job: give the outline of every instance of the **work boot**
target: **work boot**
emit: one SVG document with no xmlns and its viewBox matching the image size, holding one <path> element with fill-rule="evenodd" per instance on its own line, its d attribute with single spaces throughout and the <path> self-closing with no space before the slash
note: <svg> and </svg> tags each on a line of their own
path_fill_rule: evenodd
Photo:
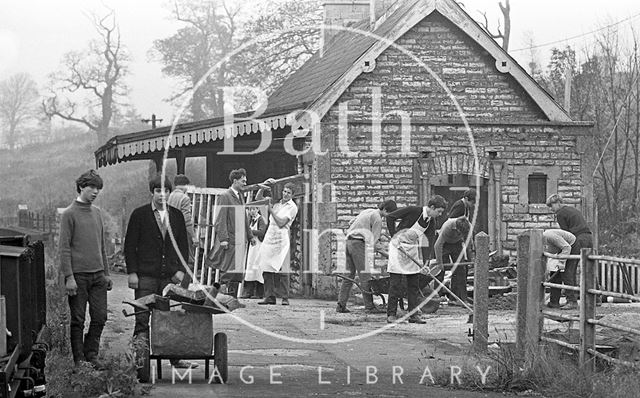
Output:
<svg viewBox="0 0 640 398">
<path fill-rule="evenodd" d="M 275 296 L 271 296 L 264 299 L 263 301 L 257 303 L 260 305 L 275 305 L 276 303 L 276 298 Z"/>
<path fill-rule="evenodd" d="M 244 287 L 243 294 L 240 298 L 244 299 L 248 299 L 252 297 L 254 293 L 254 282 L 245 282 Z"/>
<path fill-rule="evenodd" d="M 286 306 L 290 305 L 289 300 L 288 298 L 283 298 L 281 304 L 282 305 Z"/>
<path fill-rule="evenodd" d="M 409 323 L 424 324 L 426 324 L 426 321 L 422 319 L 417 314 L 413 314 L 415 315 L 410 316 L 408 320 Z"/>
<path fill-rule="evenodd" d="M 368 292 L 369 288 L 369 284 L 368 282 L 364 284 L 363 289 L 362 295 L 365 308 L 374 308 L 375 306 L 373 299 L 373 295 L 372 294 Z"/>
<path fill-rule="evenodd" d="M 346 306 L 340 303 L 337 303 L 336 312 L 339 313 L 348 313 L 352 312 L 350 310 L 346 308 Z"/>
</svg>

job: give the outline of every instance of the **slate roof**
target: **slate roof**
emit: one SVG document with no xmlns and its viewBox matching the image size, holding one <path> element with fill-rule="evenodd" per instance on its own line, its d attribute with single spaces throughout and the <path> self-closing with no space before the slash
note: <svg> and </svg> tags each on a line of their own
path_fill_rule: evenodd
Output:
<svg viewBox="0 0 640 398">
<path fill-rule="evenodd" d="M 332 41 L 326 44 L 323 52 L 318 51 L 302 66 L 287 79 L 268 99 L 268 109 L 283 107 L 292 107 L 305 103 L 312 103 L 330 88 L 343 74 L 347 72 L 360 57 L 365 54 L 374 43 L 378 41 L 378 37 L 384 37 L 403 17 L 414 5 L 410 2 L 403 2 L 373 33 L 373 35 L 365 35 L 370 29 L 368 21 L 357 24 L 337 33 Z"/>
<path fill-rule="evenodd" d="M 405 29 L 409 29 L 429 12 L 439 12 L 464 30 L 477 41 L 481 40 L 490 52 L 513 65 L 511 73 L 544 109 L 562 122 L 572 122 L 564 110 L 506 53 L 488 35 L 454 0 L 419 0 L 415 1 L 399 1 L 378 21 L 372 35 L 361 34 L 370 31 L 369 21 L 362 22 L 337 33 L 331 42 L 325 44 L 324 51 L 318 51 L 269 96 L 266 109 L 257 121 L 238 121 L 227 127 L 222 117 L 180 124 L 175 127 L 173 138 L 167 139 L 171 126 L 116 136 L 111 139 L 94 153 L 98 167 L 135 158 L 136 154 L 163 150 L 165 146 L 176 147 L 187 146 L 222 138 L 260 132 L 267 128 L 281 128 L 297 120 L 294 112 L 311 108 L 320 103 L 326 108 L 340 93 L 332 88 L 348 83 L 360 73 L 354 73 L 354 64 L 367 53 L 374 58 L 390 44 L 378 39 L 395 40 L 393 36 Z M 251 116 L 253 111 L 236 115 L 236 120 Z M 322 109 L 315 108 L 319 115 L 323 116 Z"/>
</svg>

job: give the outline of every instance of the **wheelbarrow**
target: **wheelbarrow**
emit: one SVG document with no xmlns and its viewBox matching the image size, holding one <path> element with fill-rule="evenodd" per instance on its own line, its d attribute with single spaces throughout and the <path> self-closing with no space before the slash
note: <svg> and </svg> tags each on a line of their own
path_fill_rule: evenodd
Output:
<svg viewBox="0 0 640 398">
<path fill-rule="evenodd" d="M 383 294 L 389 294 L 390 277 L 388 276 L 370 279 L 369 290 L 365 290 L 356 280 L 340 274 L 331 274 L 334 276 L 350 281 L 356 285 L 363 294 L 368 293 L 380 297 L 382 300 L 383 306 L 386 306 L 386 301 Z M 430 286 L 431 277 L 420 273 L 418 284 L 419 288 L 418 295 L 418 300 L 422 302 L 429 297 L 432 296 L 433 291 Z M 435 313 L 438 309 L 440 304 L 439 300 L 432 297 L 428 301 L 420 306 L 421 311 L 426 314 Z M 403 311 L 405 309 L 404 302 L 402 298 L 406 298 L 406 290 L 403 285 L 401 293 L 400 306 Z"/>
<path fill-rule="evenodd" d="M 228 376 L 228 349 L 227 336 L 224 332 L 213 333 L 212 315 L 227 313 L 223 309 L 181 302 L 170 305 L 168 298 L 155 295 L 149 295 L 138 300 L 122 302 L 133 307 L 135 312 L 128 313 L 123 308 L 123 314 L 127 317 L 150 312 L 150 322 L 149 333 L 140 333 L 137 337 L 135 344 L 136 360 L 138 367 L 138 379 L 144 383 L 149 382 L 151 375 L 151 361 L 156 359 L 156 375 L 158 380 L 162 378 L 162 367 L 160 362 L 164 359 L 171 360 L 175 359 L 200 360 L 205 360 L 205 379 L 209 380 L 210 372 L 210 361 L 213 359 L 215 383 L 226 383 Z M 171 308 L 180 306 L 182 311 L 172 311 Z"/>
</svg>

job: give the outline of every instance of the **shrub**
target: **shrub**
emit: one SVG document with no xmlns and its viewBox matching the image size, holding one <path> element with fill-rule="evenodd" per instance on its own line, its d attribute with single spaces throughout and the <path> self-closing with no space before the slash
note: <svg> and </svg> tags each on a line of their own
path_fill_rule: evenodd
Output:
<svg viewBox="0 0 640 398">
<path fill-rule="evenodd" d="M 522 357 L 517 353 L 513 344 L 499 344 L 498 348 L 492 349 L 484 358 L 468 357 L 464 364 L 456 363 L 465 375 L 474 375 L 473 379 L 460 386 L 450 384 L 449 368 L 439 369 L 433 374 L 436 384 L 459 388 L 516 392 L 534 392 L 542 395 L 565 398 L 592 397 L 605 398 L 636 397 L 640 388 L 640 373 L 636 370 L 611 366 L 598 362 L 599 371 L 593 372 L 581 368 L 577 362 L 575 352 L 555 345 L 542 344 L 538 346 L 531 361 L 525 364 Z M 479 373 L 473 369 L 479 364 L 485 370 L 488 365 L 492 368 L 483 384 Z"/>
<path fill-rule="evenodd" d="M 133 342 L 129 343 L 129 349 L 123 354 L 110 354 L 108 345 L 103 346 L 101 351 L 106 354 L 100 359 L 106 369 L 97 371 L 88 362 L 75 366 L 72 359 L 68 331 L 69 311 L 67 297 L 56 267 L 56 255 L 46 257 L 54 260 L 46 264 L 47 321 L 44 339 L 49 346 L 46 362 L 46 372 L 48 396 L 53 398 L 62 397 L 135 397 L 146 394 L 150 387 L 140 384 L 137 379 Z"/>
</svg>

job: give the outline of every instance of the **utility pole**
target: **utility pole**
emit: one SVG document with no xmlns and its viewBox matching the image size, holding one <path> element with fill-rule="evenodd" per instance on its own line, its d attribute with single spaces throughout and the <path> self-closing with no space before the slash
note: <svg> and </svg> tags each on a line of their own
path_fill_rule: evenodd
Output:
<svg viewBox="0 0 640 398">
<path fill-rule="evenodd" d="M 161 172 L 162 166 L 162 155 L 154 157 L 151 161 L 149 165 L 148 175 L 150 180 L 156 173 Z M 157 122 L 162 122 L 163 119 L 157 119 L 155 114 L 152 114 L 151 119 L 141 119 L 142 122 L 147 124 L 151 123 L 152 130 L 157 128 Z"/>
<path fill-rule="evenodd" d="M 157 125 L 156 124 L 157 122 L 161 122 L 164 120 L 162 119 L 157 119 L 155 114 L 152 114 L 151 119 L 142 119 L 140 120 L 144 123 L 151 123 L 152 130 L 153 129 L 155 129 Z"/>
</svg>

